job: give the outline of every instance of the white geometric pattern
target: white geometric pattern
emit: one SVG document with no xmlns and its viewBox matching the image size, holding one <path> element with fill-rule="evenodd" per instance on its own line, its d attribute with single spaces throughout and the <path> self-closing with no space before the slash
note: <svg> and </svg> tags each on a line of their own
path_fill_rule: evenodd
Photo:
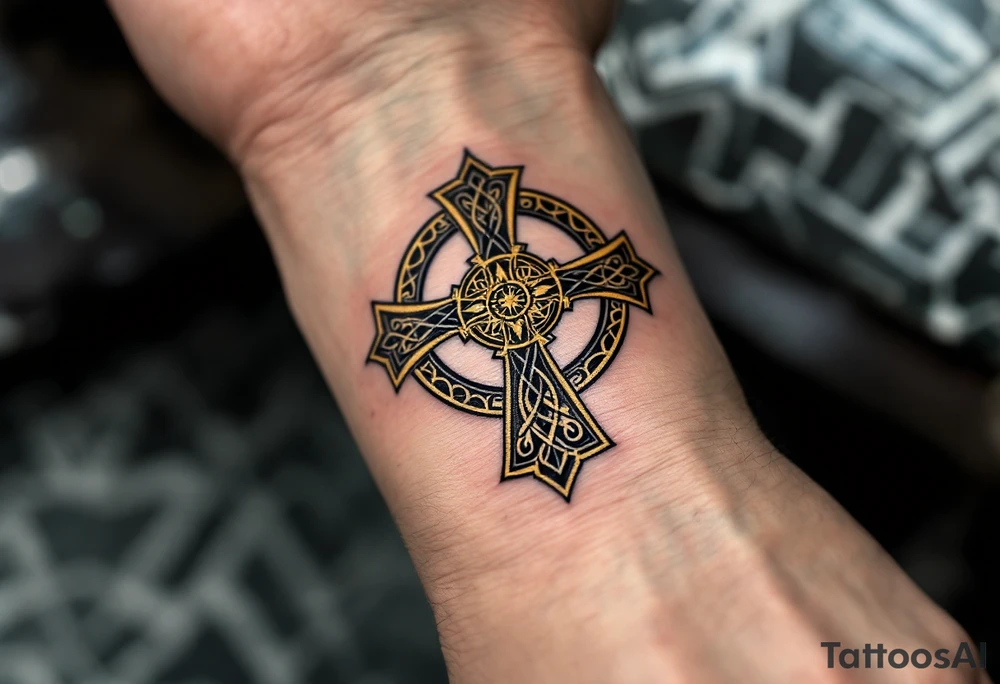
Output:
<svg viewBox="0 0 1000 684">
<path fill-rule="evenodd" d="M 623 24 L 600 56 L 599 67 L 616 101 L 638 130 L 650 164 L 710 206 L 741 218 L 746 224 L 833 273 L 945 344 L 976 343 L 994 363 L 1000 360 L 1000 3 L 977 0 L 665 0 L 655 3 L 628 3 Z"/>
<path fill-rule="evenodd" d="M 0 684 L 236 684 L 310 684 L 314 682 L 391 682 L 420 665 L 435 682 L 443 677 L 434 626 L 404 548 L 320 379 L 304 354 L 292 353 L 294 362 L 267 369 L 265 353 L 255 353 L 238 368 L 212 372 L 212 381 L 191 375 L 191 365 L 172 355 L 145 355 L 119 373 L 68 395 L 45 396 L 25 389 L 4 399 L 0 412 L 11 431 L 3 430 L 0 452 L 19 459 L 17 468 L 6 467 L 0 480 Z M 214 398 L 205 387 L 230 385 L 255 370 L 255 399 L 242 415 L 233 409 L 234 391 Z M 373 651 L 370 645 L 389 634 L 398 608 L 404 617 L 420 616 L 397 642 Z M 250 336 L 235 332 L 230 339 L 247 340 Z M 395 606 L 381 605 L 390 596 Z"/>
</svg>

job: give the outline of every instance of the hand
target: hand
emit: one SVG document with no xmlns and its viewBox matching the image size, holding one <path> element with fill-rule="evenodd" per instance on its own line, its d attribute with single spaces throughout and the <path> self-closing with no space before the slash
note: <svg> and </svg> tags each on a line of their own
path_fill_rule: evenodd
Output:
<svg viewBox="0 0 1000 684">
<path fill-rule="evenodd" d="M 435 610 L 452 678 L 462 682 L 810 682 L 975 682 L 978 672 L 966 669 L 828 669 L 823 641 L 839 641 L 847 648 L 882 643 L 891 648 L 955 649 L 969 638 L 909 580 L 881 548 L 828 496 L 777 452 L 756 428 L 719 346 L 683 276 L 644 173 L 586 60 L 611 16 L 611 2 L 548 0 L 111 0 L 144 67 L 174 106 L 227 150 L 240 166 L 273 246 L 293 309 L 404 535 Z M 494 449 L 477 420 L 441 411 L 417 388 L 394 395 L 374 369 L 360 367 L 371 340 L 370 302 L 383 296 L 413 222 L 428 214 L 424 194 L 453 173 L 456 155 L 467 144 L 526 165 L 526 181 L 578 202 L 604 224 L 627 225 L 638 248 L 666 274 L 650 287 L 661 313 L 632 322 L 615 380 L 588 391 L 587 402 L 602 414 L 619 445 L 617 454 L 589 466 L 593 485 L 569 507 L 557 508 L 533 489 L 495 488 Z"/>
</svg>

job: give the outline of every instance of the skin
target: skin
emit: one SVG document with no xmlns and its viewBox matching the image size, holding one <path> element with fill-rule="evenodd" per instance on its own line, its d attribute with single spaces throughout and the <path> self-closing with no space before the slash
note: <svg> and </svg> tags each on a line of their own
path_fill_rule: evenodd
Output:
<svg viewBox="0 0 1000 684">
<path fill-rule="evenodd" d="M 772 447 L 753 421 L 721 349 L 685 278 L 642 166 L 589 61 L 613 13 L 611 2 L 535 0 L 111 0 L 111 5 L 147 74 L 173 106 L 224 149 L 238 166 L 279 265 L 290 304 L 400 528 L 435 611 L 452 681 L 487 682 L 974 682 L 982 674 L 970 669 L 828 670 L 822 641 L 913 649 L 955 648 L 970 637 L 920 591 L 842 508 Z M 618 447 L 585 465 L 569 505 L 531 479 L 497 484 L 501 422 L 458 413 L 408 379 L 396 396 L 382 368 L 363 364 L 373 337 L 370 302 L 389 299 L 398 261 L 417 228 L 436 210 L 425 194 L 453 177 L 465 146 L 494 165 L 525 164 L 524 186 L 541 189 L 578 205 L 611 235 L 626 226 L 638 253 L 664 273 L 649 286 L 655 317 L 633 310 L 626 342 L 611 368 L 583 397 Z M 457 282 L 466 268 L 458 262 L 443 269 L 442 281 Z M 541 235 L 530 246 L 540 253 L 557 245 Z M 562 338 L 591 334 L 569 326 Z M 489 355 L 473 363 L 488 373 Z"/>
</svg>

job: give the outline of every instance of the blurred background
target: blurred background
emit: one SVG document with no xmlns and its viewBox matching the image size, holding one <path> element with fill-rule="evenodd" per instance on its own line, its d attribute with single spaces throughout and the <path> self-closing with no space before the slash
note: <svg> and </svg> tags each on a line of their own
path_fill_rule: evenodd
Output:
<svg viewBox="0 0 1000 684">
<path fill-rule="evenodd" d="M 234 174 L 222 158 L 167 110 L 141 76 L 101 1 L 4 0 L 0 10 L 0 684 L 303 684 L 446 681 L 432 618 L 398 534 L 286 309 L 273 265 Z M 953 613 L 977 641 L 991 641 L 997 624 L 996 559 L 1000 457 L 1000 386 L 992 385 L 1000 359 L 1000 1 L 984 0 L 637 0 L 628 3 L 599 58 L 599 71 L 629 122 L 656 181 L 683 258 L 765 431 L 780 448 L 847 506 L 933 598 Z"/>
</svg>

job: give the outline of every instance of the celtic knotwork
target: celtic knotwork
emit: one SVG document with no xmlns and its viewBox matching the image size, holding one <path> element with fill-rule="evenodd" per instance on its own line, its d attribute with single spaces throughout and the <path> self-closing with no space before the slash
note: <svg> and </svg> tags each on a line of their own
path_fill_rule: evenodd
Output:
<svg viewBox="0 0 1000 684">
<path fill-rule="evenodd" d="M 467 154 L 458 176 L 452 181 L 435 191 L 432 195 L 446 210 L 468 239 L 479 256 L 485 259 L 510 252 L 515 244 L 515 202 L 521 167 L 494 169 Z"/>
<path fill-rule="evenodd" d="M 494 396 L 490 393 L 479 392 L 469 389 L 465 383 L 458 383 L 441 374 L 436 364 L 432 363 L 430 356 L 413 371 L 419 374 L 424 379 L 431 391 L 453 406 L 476 409 L 485 414 L 489 411 L 494 410 L 502 413 L 502 397 Z"/>
<path fill-rule="evenodd" d="M 379 348 L 394 385 L 398 388 L 405 377 L 422 356 L 449 337 L 459 332 L 458 304 L 452 298 L 420 305 L 383 305 L 376 308 L 376 337 L 380 341 Z"/>
<path fill-rule="evenodd" d="M 657 272 L 638 258 L 624 232 L 604 247 L 559 268 L 558 275 L 564 289 L 564 295 L 568 301 L 584 297 L 603 296 L 622 300 L 648 309 L 646 284 Z"/>
<path fill-rule="evenodd" d="M 456 408 L 475 415 L 502 417 L 504 388 L 472 381 L 462 376 L 446 365 L 434 351 L 411 371 L 413 377 L 435 396 Z M 628 319 L 628 304 L 615 299 L 598 299 L 599 313 L 594 334 L 579 355 L 563 371 L 577 392 L 583 391 L 600 376 L 614 358 L 623 341 Z M 417 233 L 403 257 L 397 277 L 395 299 L 401 303 L 416 303 L 422 300 L 424 281 L 438 249 L 460 231 L 447 213 L 442 211 L 430 219 Z M 587 253 L 607 244 L 607 240 L 593 222 L 578 209 L 557 198 L 533 190 L 521 189 L 518 194 L 518 216 L 538 219 L 561 231 Z"/>
<path fill-rule="evenodd" d="M 376 333 L 369 359 L 385 366 L 397 391 L 410 372 L 435 395 L 452 405 L 477 414 L 504 416 L 504 457 L 501 480 L 529 475 L 547 483 L 568 501 L 582 461 L 615 446 L 580 399 L 579 391 L 596 380 L 612 360 L 625 334 L 628 303 L 649 310 L 648 283 L 657 271 L 638 257 L 624 232 L 608 243 L 602 232 L 579 211 L 557 198 L 518 188 L 522 167 L 492 168 L 467 152 L 457 178 L 430 194 L 444 209 L 420 230 L 402 260 L 394 303 L 373 303 Z M 583 296 L 602 300 L 599 328 L 582 354 L 563 371 L 546 349 L 563 312 Z M 504 388 L 493 388 L 469 381 L 442 364 L 432 350 L 455 334 L 491 349 L 504 364 Z M 457 232 L 463 235 L 474 251 L 468 271 L 447 299 L 419 302 L 427 267 L 444 241 Z M 517 242 L 516 221 L 518 214 L 537 217 L 567 231 L 587 252 L 581 257 L 565 264 L 542 260 Z"/>
<path fill-rule="evenodd" d="M 562 289 L 554 267 L 529 254 L 523 253 L 518 245 L 511 252 L 483 261 L 476 256 L 457 293 L 458 315 L 462 322 L 460 333 L 473 338 L 490 348 L 505 349 L 524 346 L 545 335 L 557 322 L 563 307 Z"/>
<path fill-rule="evenodd" d="M 543 344 L 533 344 L 525 347 L 508 350 L 504 357 L 507 417 L 504 430 L 505 452 L 503 479 L 531 474 L 550 485 L 568 499 L 580 464 L 584 460 L 614 445 L 579 400 Z"/>
</svg>

